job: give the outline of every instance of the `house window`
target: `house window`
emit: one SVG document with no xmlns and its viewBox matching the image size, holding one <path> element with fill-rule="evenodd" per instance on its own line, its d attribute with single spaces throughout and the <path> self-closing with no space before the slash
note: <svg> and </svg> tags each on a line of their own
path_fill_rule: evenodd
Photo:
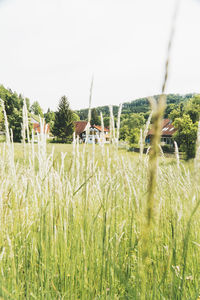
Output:
<svg viewBox="0 0 200 300">
<path fill-rule="evenodd" d="M 162 142 L 166 143 L 166 138 L 161 137 L 161 142 Z"/>
</svg>

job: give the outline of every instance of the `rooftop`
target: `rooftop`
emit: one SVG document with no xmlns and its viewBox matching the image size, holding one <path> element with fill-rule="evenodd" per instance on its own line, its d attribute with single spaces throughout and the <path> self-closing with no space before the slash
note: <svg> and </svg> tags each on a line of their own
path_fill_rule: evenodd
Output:
<svg viewBox="0 0 200 300">
<path fill-rule="evenodd" d="M 176 130 L 172 124 L 170 119 L 163 119 L 162 129 L 161 134 L 163 136 L 172 136 L 176 131 Z M 154 135 L 154 130 L 152 127 L 148 132 L 147 136 L 150 135 Z"/>
<path fill-rule="evenodd" d="M 88 123 L 87 121 L 76 121 L 75 124 L 75 131 L 76 135 L 79 135 L 86 130 L 86 127 Z"/>
</svg>

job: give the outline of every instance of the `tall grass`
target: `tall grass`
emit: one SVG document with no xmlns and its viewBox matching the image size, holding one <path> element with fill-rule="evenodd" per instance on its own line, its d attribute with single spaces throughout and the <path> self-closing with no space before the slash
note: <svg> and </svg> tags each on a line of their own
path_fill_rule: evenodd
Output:
<svg viewBox="0 0 200 300">
<path fill-rule="evenodd" d="M 157 164 L 157 225 L 154 231 L 149 233 L 151 238 L 148 251 L 148 260 L 144 261 L 140 242 L 144 219 L 149 181 L 149 173 L 148 164 L 143 163 L 141 168 L 141 157 L 116 150 L 115 145 L 105 146 L 104 152 L 96 145 L 81 145 L 76 141 L 68 153 L 62 153 L 60 160 L 53 151 L 48 153 L 44 136 L 39 138 L 37 146 L 26 144 L 26 158 L 20 161 L 17 157 L 13 158 L 13 146 L 12 142 L 1 145 L 0 160 L 0 229 L 0 296 L 4 299 L 142 299 L 197 299 L 200 293 L 199 287 L 200 241 L 200 215 L 198 207 L 200 190 L 195 172 L 189 164 L 179 163 L 179 171 L 175 161 L 163 160 Z"/>
</svg>

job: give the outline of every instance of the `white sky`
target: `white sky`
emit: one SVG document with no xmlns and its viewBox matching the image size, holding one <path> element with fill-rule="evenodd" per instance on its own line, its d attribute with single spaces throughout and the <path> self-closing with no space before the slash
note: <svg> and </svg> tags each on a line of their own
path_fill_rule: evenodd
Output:
<svg viewBox="0 0 200 300">
<path fill-rule="evenodd" d="M 61 96 L 65 94 L 68 98 L 73 109 L 88 107 L 89 91 L 92 74 L 94 74 L 94 85 L 92 106 L 116 104 L 138 98 L 160 93 L 163 77 L 166 52 L 175 0 L 0 0 L 0 83 L 30 98 L 31 102 L 37 100 L 45 110 L 49 107 L 55 110 Z M 172 52 L 172 57 L 170 67 L 170 76 L 166 93 L 181 93 L 200 92 L 200 0 L 182 0 Z"/>
</svg>

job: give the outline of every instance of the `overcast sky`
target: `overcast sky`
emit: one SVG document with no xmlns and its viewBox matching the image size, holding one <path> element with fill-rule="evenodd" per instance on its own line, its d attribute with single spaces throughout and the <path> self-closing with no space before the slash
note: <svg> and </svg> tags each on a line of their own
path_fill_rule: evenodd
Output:
<svg viewBox="0 0 200 300">
<path fill-rule="evenodd" d="M 0 0 L 0 83 L 30 98 L 31 102 L 38 100 L 45 112 L 48 107 L 55 110 L 61 96 L 65 94 L 68 98 L 73 109 L 88 107 L 89 91 L 92 74 L 94 74 L 94 85 L 92 106 L 115 104 L 160 93 L 164 72 L 164 68 L 171 21 L 174 8 L 175 0 Z M 170 76 L 166 93 L 181 93 L 200 92 L 200 0 L 183 0 L 177 21 L 176 33 L 172 50 L 172 55 L 170 67 Z"/>
</svg>

